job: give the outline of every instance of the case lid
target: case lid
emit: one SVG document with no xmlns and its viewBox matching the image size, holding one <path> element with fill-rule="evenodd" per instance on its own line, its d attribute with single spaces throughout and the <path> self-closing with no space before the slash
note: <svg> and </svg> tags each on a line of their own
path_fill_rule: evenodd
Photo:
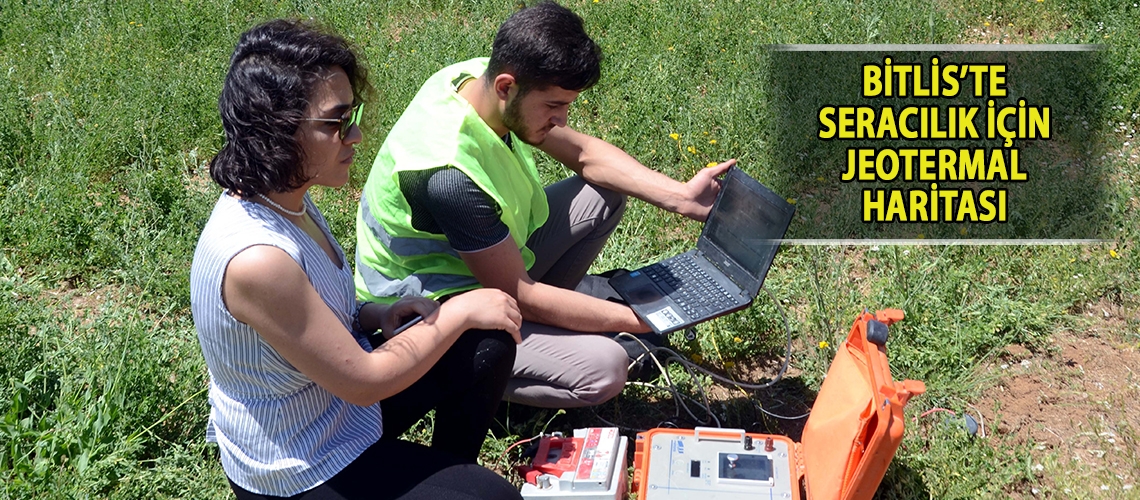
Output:
<svg viewBox="0 0 1140 500">
<path fill-rule="evenodd" d="M 903 318 L 904 312 L 896 309 L 886 309 L 873 314 L 863 312 L 855 321 L 848 337 L 839 348 L 818 395 L 802 434 L 801 449 L 809 498 L 822 499 L 870 499 L 875 492 L 901 440 L 904 426 L 903 408 L 911 396 L 923 393 L 926 388 L 921 381 L 908 380 L 896 383 L 891 377 L 886 351 L 888 325 Z"/>
</svg>

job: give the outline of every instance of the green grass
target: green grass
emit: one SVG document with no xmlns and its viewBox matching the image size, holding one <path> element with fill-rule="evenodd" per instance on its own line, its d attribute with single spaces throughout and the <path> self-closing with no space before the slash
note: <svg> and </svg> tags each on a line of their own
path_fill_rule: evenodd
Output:
<svg viewBox="0 0 1140 500">
<path fill-rule="evenodd" d="M 218 193 L 204 165 L 222 143 L 216 103 L 229 54 L 239 33 L 261 20 L 282 16 L 315 17 L 354 41 L 369 68 L 380 98 L 366 108 L 365 140 L 349 188 L 313 193 L 347 252 L 352 253 L 356 199 L 372 156 L 421 81 L 444 64 L 487 54 L 494 31 L 515 7 L 509 2 L 435 1 L 347 2 L 0 2 L 0 485 L 0 498 L 76 498 L 226 497 L 228 492 L 214 446 L 204 444 L 206 374 L 189 314 L 188 272 L 194 244 Z M 767 282 L 786 309 L 793 329 L 795 377 L 758 396 L 766 408 L 797 414 L 810 400 L 851 320 L 862 308 L 902 307 L 909 317 L 892 331 L 891 356 L 895 377 L 926 380 L 928 393 L 912 402 L 907 418 L 935 406 L 961 410 L 993 383 L 975 370 L 1010 343 L 1043 349 L 1050 334 L 1070 323 L 1083 304 L 1104 298 L 1134 311 L 1139 308 L 1137 162 L 1123 144 L 1140 111 L 1140 11 L 1127 2 L 903 1 L 836 2 L 589 0 L 569 2 L 606 53 L 602 81 L 571 108 L 571 125 L 621 146 L 646 165 L 684 179 L 707 163 L 734 157 L 761 181 L 782 175 L 765 142 L 773 111 L 767 103 L 763 46 L 773 43 L 948 43 L 1003 40 L 1106 44 L 1107 129 L 1099 140 L 1117 195 L 1106 212 L 1116 245 L 1084 247 L 785 247 Z M 972 440 L 933 421 L 910 427 L 880 492 L 882 498 L 964 498 L 1024 495 L 1043 480 L 1027 466 L 1029 449 L 1002 439 Z M 684 352 L 733 373 L 783 354 L 783 326 L 775 306 L 763 297 L 751 310 L 704 325 L 696 342 L 675 341 Z M 691 246 L 700 225 L 634 201 L 595 269 L 635 266 Z M 487 442 L 483 460 L 493 466 L 509 443 L 542 430 L 599 424 L 588 411 L 533 414 Z M 598 413 L 633 427 L 672 417 L 673 405 L 662 393 L 638 386 Z M 724 424 L 759 430 L 782 429 L 738 396 L 718 408 Z M 541 157 L 540 170 L 547 181 L 566 176 L 566 170 Z M 1140 346 L 1140 326 L 1133 322 L 1118 340 Z M 426 427 L 410 435 L 426 440 Z M 694 383 L 678 371 L 683 387 Z"/>
</svg>

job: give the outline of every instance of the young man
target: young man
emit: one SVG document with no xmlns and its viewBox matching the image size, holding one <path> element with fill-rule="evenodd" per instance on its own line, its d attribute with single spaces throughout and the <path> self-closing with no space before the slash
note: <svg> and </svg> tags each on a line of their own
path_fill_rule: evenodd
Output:
<svg viewBox="0 0 1140 500">
<path fill-rule="evenodd" d="M 428 79 L 390 132 L 378 154 L 363 192 L 357 225 L 357 291 L 368 300 L 414 295 L 438 298 L 481 286 L 501 289 L 516 298 L 524 320 L 515 366 L 504 399 L 538 407 L 576 407 L 600 404 L 622 391 L 629 362 L 625 350 L 603 333 L 651 331 L 629 307 L 573 291 L 620 220 L 627 194 L 699 221 L 706 219 L 720 186 L 718 178 L 734 161 L 703 170 L 683 184 L 645 167 L 617 147 L 567 127 L 567 109 L 581 91 L 592 86 L 600 77 L 600 49 L 585 33 L 580 17 L 555 3 L 544 3 L 515 12 L 498 30 L 490 59 L 475 59 L 449 66 Z M 533 159 L 532 145 L 573 170 L 577 175 L 543 189 Z"/>
</svg>

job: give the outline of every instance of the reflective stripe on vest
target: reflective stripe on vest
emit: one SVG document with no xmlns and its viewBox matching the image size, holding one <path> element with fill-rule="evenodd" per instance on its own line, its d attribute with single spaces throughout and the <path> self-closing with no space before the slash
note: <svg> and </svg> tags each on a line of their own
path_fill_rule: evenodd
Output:
<svg viewBox="0 0 1140 500">
<path fill-rule="evenodd" d="M 369 291 L 380 301 L 390 303 L 402 297 L 413 296 L 435 296 L 440 290 L 468 290 L 480 286 L 474 277 L 451 274 L 433 274 L 423 273 L 413 274 L 401 280 L 388 277 L 366 265 L 361 261 L 359 251 L 356 255 L 357 278 L 363 281 Z"/>
<path fill-rule="evenodd" d="M 394 237 L 388 233 L 373 215 L 366 196 L 361 196 L 360 207 L 363 221 L 373 236 L 394 253 L 401 256 L 413 256 L 434 253 L 443 253 L 458 258 L 459 254 L 452 248 L 448 242 L 433 239 L 408 237 Z"/>
</svg>

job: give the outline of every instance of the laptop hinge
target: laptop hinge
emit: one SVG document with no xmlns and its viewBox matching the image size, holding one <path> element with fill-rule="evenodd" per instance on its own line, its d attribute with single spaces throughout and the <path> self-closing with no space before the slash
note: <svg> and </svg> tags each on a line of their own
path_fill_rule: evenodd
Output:
<svg viewBox="0 0 1140 500">
<path fill-rule="evenodd" d="M 751 297 L 741 283 L 736 281 L 733 274 L 726 272 L 712 260 L 708 258 L 706 254 L 699 248 L 697 248 L 695 255 L 711 264 L 717 269 L 730 281 L 738 288 L 740 296 L 746 299 L 755 299 Z"/>
</svg>

